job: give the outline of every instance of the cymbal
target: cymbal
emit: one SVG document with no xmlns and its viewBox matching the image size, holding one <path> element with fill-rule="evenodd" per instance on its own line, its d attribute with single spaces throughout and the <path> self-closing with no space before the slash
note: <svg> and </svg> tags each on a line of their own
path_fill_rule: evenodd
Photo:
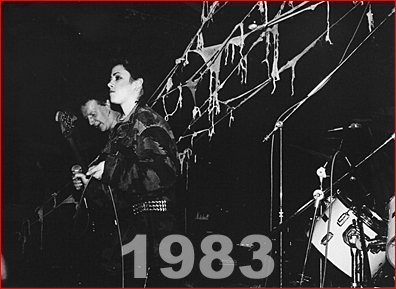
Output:
<svg viewBox="0 0 396 289">
<path fill-rule="evenodd" d="M 395 107 L 394 106 L 390 107 L 384 107 L 378 108 L 372 111 L 360 112 L 361 117 L 355 117 L 351 122 L 357 122 L 362 124 L 363 126 L 376 131 L 385 133 L 387 134 L 395 132 Z M 362 112 L 364 115 L 363 117 Z"/>
<path fill-rule="evenodd" d="M 308 149 L 295 145 L 291 144 L 288 145 L 299 150 L 320 158 L 327 161 L 331 161 L 333 156 L 322 153 Z"/>
<path fill-rule="evenodd" d="M 395 125 L 394 121 L 387 117 L 377 116 L 379 117 L 374 117 L 371 119 L 361 119 L 356 121 L 358 121 L 364 126 L 371 130 L 371 129 L 376 131 L 384 133 L 389 134 L 393 133 L 395 130 Z"/>
</svg>

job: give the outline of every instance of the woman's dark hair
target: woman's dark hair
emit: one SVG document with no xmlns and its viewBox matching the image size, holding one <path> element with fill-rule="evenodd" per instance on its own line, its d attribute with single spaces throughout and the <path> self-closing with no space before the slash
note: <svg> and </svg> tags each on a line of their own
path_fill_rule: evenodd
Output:
<svg viewBox="0 0 396 289">
<path fill-rule="evenodd" d="M 139 103 L 142 104 L 146 103 L 148 95 L 147 96 L 146 92 L 150 92 L 150 83 L 145 70 L 146 66 L 143 65 L 140 58 L 135 58 L 131 59 L 125 58 L 114 58 L 112 59 L 111 60 L 111 65 L 110 67 L 112 68 L 117 65 L 121 65 L 130 73 L 131 77 L 135 80 L 139 78 L 141 78 L 144 80 L 142 92 L 144 94 L 139 98 Z"/>
<path fill-rule="evenodd" d="M 135 80 L 139 78 L 141 78 L 145 79 L 144 71 L 142 65 L 138 59 L 130 60 L 131 59 L 122 58 L 118 58 L 116 59 L 112 59 L 111 62 L 111 68 L 112 68 L 117 65 L 121 65 L 130 73 L 131 77 Z"/>
<path fill-rule="evenodd" d="M 103 83 L 99 86 L 89 87 L 89 89 L 85 90 L 84 89 L 80 90 L 79 95 L 77 101 L 78 110 L 83 106 L 85 106 L 89 101 L 94 100 L 100 105 L 106 105 L 106 101 L 109 99 L 108 86 L 107 88 L 107 81 L 104 86 Z M 142 93 L 146 91 L 147 83 L 142 65 L 140 59 L 135 59 L 131 60 L 126 58 L 114 58 L 110 60 L 108 68 L 111 69 L 117 65 L 121 65 L 130 73 L 131 77 L 135 80 L 139 78 L 144 79 L 144 88 L 142 91 Z M 122 110 L 118 104 L 111 104 L 111 109 L 122 112 Z M 145 94 L 139 98 L 139 103 L 143 105 L 145 102 Z"/>
</svg>

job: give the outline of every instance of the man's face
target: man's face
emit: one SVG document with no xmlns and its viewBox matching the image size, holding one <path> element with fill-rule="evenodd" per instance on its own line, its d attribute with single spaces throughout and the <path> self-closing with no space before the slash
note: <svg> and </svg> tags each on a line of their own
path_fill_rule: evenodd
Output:
<svg viewBox="0 0 396 289">
<path fill-rule="evenodd" d="M 110 106 L 109 104 L 103 105 L 97 104 L 99 103 L 95 100 L 89 100 L 81 109 L 83 116 L 88 120 L 89 124 L 90 125 L 95 127 L 103 132 L 108 130 L 112 128 L 113 121 L 110 116 Z"/>
</svg>

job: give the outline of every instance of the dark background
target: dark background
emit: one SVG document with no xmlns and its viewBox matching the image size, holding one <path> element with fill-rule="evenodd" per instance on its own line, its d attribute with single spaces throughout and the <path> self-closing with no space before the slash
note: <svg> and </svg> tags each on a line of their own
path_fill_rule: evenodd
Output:
<svg viewBox="0 0 396 289">
<path fill-rule="evenodd" d="M 12 233 L 20 219 L 29 215 L 55 192 L 67 197 L 71 188 L 63 189 L 70 181 L 70 169 L 77 161 L 55 118 L 56 111 L 70 110 L 78 117 L 74 138 L 87 162 L 95 157 L 106 139 L 104 135 L 90 128 L 79 112 L 79 98 L 89 94 L 106 94 L 110 69 L 109 60 L 116 56 L 137 57 L 144 65 L 146 95 L 151 95 L 182 54 L 200 25 L 202 2 L 1 2 L 2 73 L 1 102 L 1 163 L 2 233 L 7 229 Z M 206 134 L 193 145 L 195 162 L 191 162 L 188 177 L 184 174 L 182 183 L 188 183 L 188 190 L 181 184 L 180 199 L 186 209 L 187 233 L 197 235 L 211 232 L 225 234 L 238 243 L 245 236 L 256 233 L 269 235 L 270 228 L 279 223 L 279 134 L 275 132 L 274 194 L 271 198 L 271 141 L 263 142 L 264 137 L 270 133 L 281 113 L 305 96 L 338 65 L 366 6 L 360 6 L 330 32 L 332 45 L 322 39 L 297 63 L 293 97 L 291 93 L 291 70 L 283 73 L 274 93 L 271 84 L 233 113 L 235 119 L 229 128 L 227 118 L 218 124 L 211 141 Z M 312 193 L 319 185 L 316 169 L 328 162 L 343 138 L 342 152 L 356 165 L 386 141 L 394 132 L 394 16 L 391 16 L 334 75 L 328 83 L 285 122 L 283 130 L 283 206 L 285 220 L 312 199 Z M 391 141 L 358 169 L 363 187 L 358 193 L 366 196 L 365 203 L 382 216 L 387 217 L 386 205 L 394 191 L 394 141 Z M 320 5 L 315 11 L 305 12 L 279 24 L 280 40 L 279 67 L 297 54 L 326 29 L 326 5 Z M 221 43 L 256 2 L 229 2 L 204 29 L 205 47 Z M 262 43 L 248 56 L 248 84 L 241 85 L 237 76 L 223 88 L 219 97 L 224 100 L 243 92 L 266 79 L 267 71 L 262 63 L 265 47 Z M 182 135 L 191 119 L 192 97 L 183 90 L 183 109 L 169 120 L 177 138 Z M 372 9 L 376 26 L 382 21 L 394 6 L 394 2 L 372 2 Z M 313 211 L 310 207 L 305 213 L 290 221 L 292 230 L 296 230 L 293 240 L 306 229 Z M 334 22 L 353 6 L 351 2 L 331 2 L 330 23 Z M 347 54 L 360 44 L 368 33 L 367 18 L 363 19 Z M 186 80 L 193 69 L 203 62 L 192 54 L 189 66 L 176 74 L 178 78 Z M 362 129 L 343 133 L 326 133 L 329 129 L 348 125 L 353 122 L 363 123 Z M 198 88 L 198 99 L 207 99 L 207 76 Z M 210 213 L 210 221 L 203 224 L 193 218 L 199 212 Z M 269 18 L 274 17 L 282 2 L 269 2 Z M 342 159 L 334 169 L 337 176 L 344 174 L 348 169 Z M 254 21 L 261 23 L 260 16 L 255 13 L 245 21 L 245 27 Z M 348 195 L 353 189 L 347 183 L 340 186 Z M 180 153 L 189 145 L 182 142 L 178 145 Z M 163 114 L 161 104 L 157 103 L 153 108 Z M 178 93 L 171 95 L 169 103 L 178 98 Z M 5 219 L 15 222 L 7 226 Z"/>
</svg>

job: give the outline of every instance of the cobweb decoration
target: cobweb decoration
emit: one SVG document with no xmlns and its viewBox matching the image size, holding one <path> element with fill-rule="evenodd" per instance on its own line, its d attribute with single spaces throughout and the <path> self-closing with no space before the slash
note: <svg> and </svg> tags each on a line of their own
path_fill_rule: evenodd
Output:
<svg viewBox="0 0 396 289">
<path fill-rule="evenodd" d="M 240 33 L 239 37 L 230 38 L 221 44 L 189 51 L 186 53 L 193 52 L 197 53 L 202 57 L 209 69 L 209 95 L 207 103 L 208 107 L 206 111 L 208 114 L 208 119 L 211 125 L 209 129 L 198 131 L 195 133 L 191 134 L 192 139 L 203 132 L 207 131 L 210 139 L 214 133 L 214 123 L 216 115 L 220 113 L 221 109 L 219 97 L 219 90 L 225 85 L 220 83 L 220 76 L 222 53 L 225 49 L 225 61 L 224 65 L 228 65 L 229 53 L 231 49 L 231 64 L 234 60 L 236 47 L 238 47 L 239 53 L 239 62 L 237 66 L 238 72 L 241 76 L 241 84 L 246 84 L 248 68 L 247 53 L 243 54 L 244 43 L 247 36 L 243 32 L 243 24 L 241 21 L 234 29 L 230 35 L 239 29 Z M 279 51 L 279 32 L 278 34 L 277 23 L 273 28 L 269 28 L 265 33 L 267 39 L 270 39 L 270 35 L 273 34 L 274 56 L 271 75 L 274 82 L 280 79 L 278 67 Z M 267 5 L 260 1 L 258 7 L 260 13 L 264 13 L 265 21 L 267 24 Z M 271 43 L 267 43 L 266 50 L 266 58 L 271 53 L 269 51 Z M 193 119 L 196 119 L 198 110 L 195 105 L 193 112 Z M 229 110 L 230 115 L 229 126 L 234 119 L 232 114 L 232 110 Z M 253 46 L 264 40 L 261 34 L 259 38 L 253 45 Z M 279 19 L 285 3 L 285 1 L 277 15 Z M 196 89 L 196 85 L 191 85 L 192 82 L 190 78 L 189 85 L 190 88 Z M 195 104 L 195 91 L 193 91 L 194 99 Z M 276 87 L 274 84 L 274 91 Z"/>
<path fill-rule="evenodd" d="M 182 87 L 180 84 L 177 88 L 179 92 L 179 97 L 175 108 L 173 112 L 169 113 L 170 112 L 166 112 L 165 98 L 163 98 L 163 106 L 166 113 L 165 117 L 163 118 L 167 121 L 170 119 L 168 118 L 172 116 L 178 111 L 179 107 L 181 110 L 182 106 L 183 99 L 182 94 Z"/>
<path fill-rule="evenodd" d="M 209 8 L 209 2 L 207 1 L 203 1 L 203 7 L 201 15 L 201 23 L 205 23 L 209 21 L 207 20 L 213 20 L 212 16 L 211 16 L 215 10 L 219 5 L 219 1 L 217 1 L 213 2 L 211 6 Z"/>
<path fill-rule="evenodd" d="M 353 1 L 354 7 L 343 16 L 336 21 L 330 23 L 330 3 L 325 1 L 313 3 L 306 1 L 294 6 L 292 1 L 286 1 L 282 2 L 278 11 L 272 20 L 268 18 L 268 1 L 259 1 L 255 3 L 245 17 L 236 24 L 226 39 L 215 45 L 205 46 L 205 25 L 209 30 L 209 22 L 215 25 L 214 17 L 218 11 L 224 7 L 228 2 L 214 2 L 210 6 L 205 0 L 202 11 L 200 27 L 180 58 L 176 59 L 174 67 L 157 90 L 160 92 L 153 102 L 152 107 L 156 104 L 158 100 L 162 101 L 166 121 L 182 108 L 183 97 L 192 97 L 193 103 L 191 110 L 191 120 L 183 134 L 179 136 L 178 145 L 185 139 L 190 139 L 189 148 L 179 155 L 179 159 L 182 163 L 190 159 L 194 143 L 203 136 L 207 134 L 210 140 L 215 133 L 215 127 L 224 117 L 229 116 L 229 127 L 235 121 L 233 112 L 269 84 L 272 84 L 271 94 L 275 93 L 281 73 L 289 69 L 291 70 L 291 95 L 295 95 L 294 84 L 296 77 L 296 68 L 298 61 L 310 51 L 318 42 L 323 37 L 329 45 L 333 44 L 330 38 L 331 28 L 358 6 L 364 5 L 362 1 Z M 326 27 L 325 31 L 314 40 L 310 44 L 281 66 L 280 62 L 280 47 L 281 37 L 279 27 L 290 18 L 296 18 L 299 14 L 313 11 L 322 4 L 326 4 L 327 11 L 325 19 Z M 241 87 L 249 83 L 248 72 L 253 73 L 249 70 L 248 55 L 252 50 L 258 48 L 261 43 L 263 47 L 263 59 L 259 62 L 265 64 L 266 69 L 258 72 L 264 77 L 263 81 L 252 88 L 236 96 L 223 95 L 222 90 L 235 72 L 240 78 Z M 198 55 L 205 63 L 191 75 L 183 75 L 183 68 L 191 64 L 188 59 L 190 54 Z M 248 33 L 243 28 L 247 26 L 246 19 L 254 12 L 259 13 L 262 23 Z M 178 92 L 177 104 L 168 113 L 167 104 L 167 98 L 174 95 Z M 197 89 L 204 77 L 208 77 L 208 87 L 199 91 L 208 91 L 197 96 Z M 374 27 L 371 5 L 367 17 L 370 29 Z M 205 128 L 197 129 L 195 125 L 199 120 L 201 124 L 206 113 L 207 121 Z M 174 75 L 177 70 L 182 72 L 177 76 L 188 80 L 178 80 L 179 84 L 176 88 Z M 224 66 L 232 67 L 231 71 L 223 70 Z M 185 88 L 191 94 L 183 94 Z M 247 42 L 248 37 L 251 41 Z M 223 71 L 227 71 L 226 75 Z"/>
<path fill-rule="evenodd" d="M 221 64 L 222 54 L 225 50 L 224 65 L 227 65 L 231 56 L 230 64 L 234 62 L 235 54 L 237 47 L 239 51 L 239 62 L 237 66 L 238 74 L 241 74 L 241 84 L 247 84 L 248 61 L 247 59 L 248 53 L 243 53 L 246 38 L 250 33 L 245 35 L 243 31 L 243 23 L 241 22 L 235 26 L 230 35 L 239 30 L 241 35 L 231 38 L 229 37 L 221 44 L 203 48 L 187 51 L 187 53 L 195 52 L 201 56 L 209 70 L 209 96 L 205 104 L 209 105 L 206 111 L 208 114 L 208 119 L 211 125 L 208 131 L 210 138 L 214 133 L 214 124 L 215 118 L 221 111 L 221 105 L 223 102 L 219 100 L 219 91 L 226 84 L 220 82 Z M 266 53 L 267 63 L 269 63 L 268 57 L 270 53 L 270 38 L 273 34 L 274 55 L 271 75 L 274 82 L 280 79 L 278 66 L 279 52 L 279 34 L 276 23 L 273 28 L 268 28 L 264 33 L 267 40 Z M 260 13 L 264 15 L 265 24 L 268 24 L 267 7 L 266 2 L 259 1 L 257 6 Z M 194 98 L 194 103 L 196 103 L 195 96 L 196 83 L 190 79 L 187 86 L 192 90 L 192 94 Z M 276 17 L 280 19 L 285 5 L 284 2 Z M 195 105 L 193 113 L 193 120 L 197 115 L 198 109 Z M 252 47 L 263 40 L 262 33 Z M 230 116 L 230 123 L 234 120 L 233 116 Z M 319 4 L 317 4 L 310 9 L 312 10 Z M 202 130 L 197 133 L 202 133 Z M 191 136 L 194 137 L 193 133 Z"/>
</svg>

